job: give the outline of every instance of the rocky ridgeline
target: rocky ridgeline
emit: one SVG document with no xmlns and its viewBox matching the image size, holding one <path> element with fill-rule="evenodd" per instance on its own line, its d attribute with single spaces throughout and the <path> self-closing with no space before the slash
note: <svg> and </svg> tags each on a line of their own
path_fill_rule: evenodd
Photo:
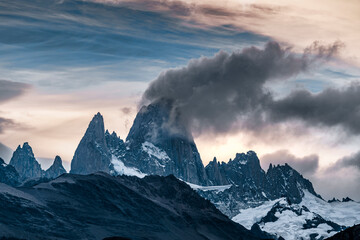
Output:
<svg viewBox="0 0 360 240">
<path fill-rule="evenodd" d="M 62 164 L 62 159 L 57 155 L 51 167 L 45 171 L 41 167 L 35 157 L 32 148 L 26 141 L 21 148 L 20 144 L 15 151 L 8 165 L 1 159 L 0 174 L 0 182 L 8 184 L 14 186 L 18 185 L 23 182 L 31 179 L 48 178 L 52 179 L 57 177 L 66 172 Z"/>
<path fill-rule="evenodd" d="M 240 209 L 251 207 L 255 207 L 259 205 L 264 201 L 277 199 L 281 197 L 287 197 L 292 203 L 300 203 L 304 194 L 304 190 L 307 190 L 314 195 L 320 197 L 315 191 L 310 181 L 306 179 L 299 173 L 287 164 L 283 165 L 272 166 L 271 163 L 267 173 L 262 169 L 258 158 L 255 152 L 251 151 L 246 153 L 236 154 L 235 158 L 227 163 L 219 163 L 215 159 L 205 167 L 209 180 L 215 185 L 222 185 L 231 184 L 231 187 L 222 191 L 207 191 L 197 190 L 202 196 L 210 200 L 223 212 L 232 217 L 239 213 Z"/>
<path fill-rule="evenodd" d="M 303 190 L 307 190 L 315 196 L 319 196 L 315 191 L 311 183 L 295 170 L 288 165 L 280 166 L 270 166 L 267 172 L 262 169 L 258 158 L 255 152 L 239 153 L 227 163 L 218 163 L 215 157 L 205 168 L 195 143 L 192 137 L 179 122 L 173 121 L 169 128 L 169 122 L 171 102 L 163 100 L 141 108 L 136 117 L 125 142 L 114 132 L 105 131 L 103 118 L 99 112 L 93 118 L 75 153 L 71 166 L 71 173 L 87 174 L 99 171 L 116 174 L 116 165 L 121 162 L 123 166 L 136 169 L 145 174 L 166 176 L 172 174 L 178 178 L 190 183 L 204 186 L 231 185 L 228 189 L 221 191 L 198 191 L 202 196 L 210 200 L 221 210 L 229 216 L 233 216 L 238 213 L 239 209 L 256 206 L 265 201 L 285 196 L 294 203 L 299 203 L 303 195 Z"/>
</svg>

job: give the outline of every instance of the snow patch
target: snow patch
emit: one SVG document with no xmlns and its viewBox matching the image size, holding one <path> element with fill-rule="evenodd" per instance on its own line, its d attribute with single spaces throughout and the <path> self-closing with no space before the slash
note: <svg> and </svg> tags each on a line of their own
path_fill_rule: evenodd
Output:
<svg viewBox="0 0 360 240">
<path fill-rule="evenodd" d="M 242 210 L 239 214 L 232 218 L 233 221 L 238 223 L 242 225 L 246 228 L 250 230 L 253 224 L 259 221 L 264 217 L 266 216 L 273 206 L 275 204 L 284 199 L 278 199 L 276 200 L 264 202 L 264 204 L 254 208 L 250 208 Z"/>
<path fill-rule="evenodd" d="M 113 165 L 114 169 L 118 175 L 122 175 L 135 176 L 141 178 L 147 176 L 136 168 L 128 167 L 127 168 L 123 162 L 113 155 L 112 154 L 112 158 L 111 162 Z"/>
<path fill-rule="evenodd" d="M 158 159 L 163 160 L 170 160 L 169 156 L 166 153 L 166 152 L 157 147 L 151 143 L 146 141 L 142 145 L 142 150 L 147 153 L 148 153 L 149 156 L 152 156 Z"/>
<path fill-rule="evenodd" d="M 196 190 L 209 191 L 216 191 L 216 193 L 221 192 L 222 192 L 227 189 L 228 189 L 233 185 L 228 185 L 212 186 L 202 186 L 186 182 L 184 183 L 187 183 L 192 189 Z"/>
<path fill-rule="evenodd" d="M 360 224 L 360 203 L 354 201 L 346 202 L 337 202 L 329 203 L 315 196 L 306 190 L 304 190 L 304 195 L 301 205 L 305 205 L 311 212 L 314 212 L 320 215 L 325 219 L 336 223 L 340 225 L 351 226 L 355 224 Z"/>
</svg>

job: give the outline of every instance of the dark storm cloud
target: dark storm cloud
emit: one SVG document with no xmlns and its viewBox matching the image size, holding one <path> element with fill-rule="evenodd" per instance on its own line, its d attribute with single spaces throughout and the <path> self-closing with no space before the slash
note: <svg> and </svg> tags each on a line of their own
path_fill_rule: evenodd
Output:
<svg viewBox="0 0 360 240">
<path fill-rule="evenodd" d="M 334 171 L 336 171 L 342 168 L 349 168 L 347 167 L 358 169 L 356 170 L 360 170 L 360 151 L 358 152 L 353 154 L 349 156 L 346 156 L 340 159 L 333 164 L 329 169 L 329 170 Z"/>
<path fill-rule="evenodd" d="M 200 133 L 204 130 L 211 131 L 215 133 L 225 133 L 241 128 L 256 129 L 268 123 L 267 111 L 274 105 L 272 94 L 264 88 L 264 84 L 270 81 L 279 81 L 287 79 L 300 73 L 305 72 L 327 60 L 338 51 L 342 44 L 337 42 L 328 46 L 323 46 L 316 43 L 304 50 L 304 54 L 298 55 L 292 53 L 290 48 L 282 48 L 277 42 L 268 42 L 263 50 L 252 46 L 231 54 L 221 51 L 211 58 L 203 58 L 191 60 L 187 66 L 179 69 L 171 69 L 160 74 L 158 78 L 152 82 L 144 94 L 142 103 L 156 102 L 162 99 L 169 99 L 173 101 L 172 112 L 174 116 L 170 119 L 181 120 L 184 125 L 196 133 Z"/>
<path fill-rule="evenodd" d="M 270 163 L 274 165 L 275 164 L 283 164 L 287 163 L 296 170 L 302 174 L 306 175 L 310 175 L 314 173 L 315 173 L 319 166 L 319 159 L 318 155 L 313 154 L 308 156 L 302 157 L 297 157 L 286 150 L 281 150 L 279 151 L 265 155 L 261 158 L 261 161 L 262 165 L 268 167 Z"/>
<path fill-rule="evenodd" d="M 273 102 L 269 107 L 269 111 L 271 119 L 273 122 L 283 121 L 287 119 L 300 119 L 305 121 L 310 125 L 337 126 L 341 126 L 350 133 L 359 134 L 360 132 L 360 83 L 355 83 L 346 88 L 338 89 L 329 88 L 318 94 L 313 94 L 306 90 L 300 90 L 292 92 L 290 95 L 281 100 Z"/>
<path fill-rule="evenodd" d="M 30 85 L 18 82 L 14 82 L 5 80 L 0 80 L 0 103 L 11 99 L 21 95 L 25 93 L 31 86 Z"/>
</svg>

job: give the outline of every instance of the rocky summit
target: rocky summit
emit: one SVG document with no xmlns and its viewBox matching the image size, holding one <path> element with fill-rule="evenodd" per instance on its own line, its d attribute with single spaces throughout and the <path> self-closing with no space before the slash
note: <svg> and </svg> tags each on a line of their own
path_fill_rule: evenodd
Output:
<svg viewBox="0 0 360 240">
<path fill-rule="evenodd" d="M 191 135 L 187 131 L 184 126 L 175 119 L 170 121 L 170 117 L 171 101 L 162 100 L 155 103 L 142 107 L 136 117 L 126 140 L 129 148 L 132 152 L 136 161 L 136 165 L 142 172 L 147 173 L 163 175 L 173 174 L 177 177 L 185 181 L 197 184 L 207 185 L 208 183 L 204 167 L 199 153 Z"/>
<path fill-rule="evenodd" d="M 103 118 L 100 113 L 94 116 L 88 127 L 75 152 L 71 165 L 71 173 L 85 174 L 92 173 L 99 171 L 110 173 L 116 172 L 118 165 L 134 168 L 143 173 L 165 176 L 172 174 L 185 181 L 197 184 L 205 185 L 209 184 L 203 164 L 196 146 L 192 138 L 189 134 L 184 134 L 185 130 L 179 123 L 175 127 L 178 131 L 173 131 L 174 128 L 165 127 L 169 121 L 170 111 L 169 101 L 161 101 L 141 108 L 136 117 L 125 142 L 116 135 L 115 131 L 111 134 L 104 130 L 104 123 Z"/>
<path fill-rule="evenodd" d="M 93 173 L 99 171 L 110 172 L 111 162 L 111 156 L 108 148 L 106 143 L 105 136 L 104 123 L 103 116 L 98 112 L 93 118 L 88 127 L 76 150 L 73 158 L 71 164 L 71 173 L 82 174 L 86 174 Z"/>
<path fill-rule="evenodd" d="M 41 168 L 41 166 L 37 161 L 34 156 L 32 149 L 29 144 L 26 141 L 21 148 L 20 144 L 15 152 L 14 152 L 9 164 L 13 166 L 19 174 L 20 178 L 20 180 L 23 180 L 33 178 L 39 178 L 43 176 L 43 171 Z"/>
<path fill-rule="evenodd" d="M 63 166 L 62 163 L 62 158 L 61 160 L 60 156 L 56 156 L 53 163 L 44 173 L 44 177 L 52 179 L 57 177 L 65 173 L 66 173 L 66 171 Z"/>
</svg>

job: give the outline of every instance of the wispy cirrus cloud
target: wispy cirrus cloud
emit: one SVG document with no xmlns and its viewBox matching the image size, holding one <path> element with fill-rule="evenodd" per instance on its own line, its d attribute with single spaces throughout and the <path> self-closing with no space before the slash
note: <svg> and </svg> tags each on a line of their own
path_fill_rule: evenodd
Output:
<svg viewBox="0 0 360 240">
<path fill-rule="evenodd" d="M 117 6 L 131 6 L 132 8 L 161 13 L 173 16 L 182 20 L 184 24 L 199 28 L 207 28 L 217 26 L 231 26 L 237 31 L 249 31 L 258 34 L 270 37 L 275 40 L 289 43 L 301 49 L 315 40 L 324 42 L 340 40 L 344 42 L 348 48 L 344 53 L 344 58 L 348 61 L 355 63 L 359 66 L 360 62 L 359 58 L 360 54 L 360 24 L 353 24 L 360 22 L 360 18 L 358 12 L 358 1 L 352 0 L 346 2 L 334 0 L 328 1 L 322 0 L 315 3 L 309 0 L 299 2 L 280 0 L 269 2 L 264 0 L 252 1 L 231 1 L 221 2 L 209 0 L 201 1 L 182 0 L 177 1 L 163 0 L 153 0 L 149 1 L 137 0 L 132 1 L 112 0 L 89 0 L 89 1 Z"/>
</svg>

